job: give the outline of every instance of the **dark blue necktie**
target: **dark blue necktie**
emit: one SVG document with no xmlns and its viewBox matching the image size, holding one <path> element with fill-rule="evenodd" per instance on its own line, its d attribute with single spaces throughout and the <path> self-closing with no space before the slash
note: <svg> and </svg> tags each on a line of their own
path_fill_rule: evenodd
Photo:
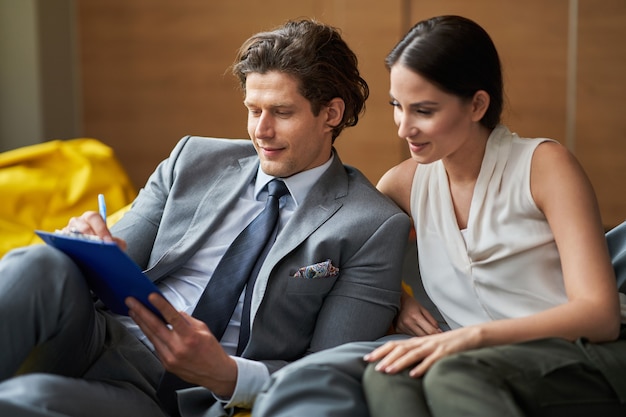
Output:
<svg viewBox="0 0 626 417">
<path fill-rule="evenodd" d="M 250 278 L 255 265 L 273 233 L 278 219 L 279 207 L 279 199 L 288 192 L 285 183 L 279 180 L 272 180 L 268 185 L 268 196 L 265 208 L 236 238 L 226 252 L 217 266 L 194 311 L 193 316 L 205 322 L 218 340 L 222 337 L 244 288 Z"/>
<path fill-rule="evenodd" d="M 227 250 L 214 272 L 211 279 L 205 288 L 192 315 L 198 319 L 204 321 L 217 339 L 221 339 L 233 313 L 244 288 L 247 283 L 251 291 L 246 291 L 244 310 L 242 317 L 241 336 L 239 341 L 238 354 L 242 351 L 247 343 L 249 332 L 249 320 L 244 320 L 243 316 L 249 315 L 249 304 L 253 285 L 256 277 L 251 276 L 260 256 L 268 252 L 264 250 L 273 234 L 278 218 L 280 197 L 288 193 L 288 189 L 283 181 L 273 179 L 268 185 L 268 196 L 264 210 L 240 233 Z M 157 391 L 157 395 L 165 409 L 173 416 L 178 414 L 175 390 L 193 386 L 181 380 L 174 375 L 166 372 L 163 377 Z"/>
</svg>

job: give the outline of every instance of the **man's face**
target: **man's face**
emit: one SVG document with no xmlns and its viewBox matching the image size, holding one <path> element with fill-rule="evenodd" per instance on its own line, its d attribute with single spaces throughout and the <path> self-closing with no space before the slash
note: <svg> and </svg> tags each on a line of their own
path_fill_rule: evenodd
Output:
<svg viewBox="0 0 626 417">
<path fill-rule="evenodd" d="M 332 146 L 332 128 L 328 123 L 334 111 L 328 107 L 323 106 L 318 116 L 313 115 L 310 102 L 298 92 L 298 81 L 290 75 L 275 70 L 264 74 L 252 73 L 247 76 L 246 85 L 246 94 L 244 103 L 248 110 L 248 133 L 257 151 L 263 172 L 276 177 L 287 177 L 321 165 L 330 158 Z"/>
</svg>

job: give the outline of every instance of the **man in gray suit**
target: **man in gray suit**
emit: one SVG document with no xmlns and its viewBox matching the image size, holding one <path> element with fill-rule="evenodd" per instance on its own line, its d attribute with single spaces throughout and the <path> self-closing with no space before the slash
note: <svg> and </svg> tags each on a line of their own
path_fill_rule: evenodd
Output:
<svg viewBox="0 0 626 417">
<path fill-rule="evenodd" d="M 233 67 L 244 91 L 250 141 L 184 137 L 168 158 L 160 164 L 134 202 L 131 210 L 109 231 L 100 216 L 92 211 L 70 220 L 66 229 L 117 241 L 157 285 L 166 298 L 152 294 L 149 300 L 163 315 L 167 325 L 136 300 L 127 299 L 130 317 L 113 314 L 99 303 L 93 303 L 79 268 L 59 251 L 43 245 L 12 251 L 0 264 L 0 416 L 162 416 L 169 414 L 218 416 L 240 407 L 249 407 L 272 372 L 305 355 L 351 341 L 374 340 L 385 334 L 399 306 L 402 260 L 410 226 L 409 218 L 378 192 L 357 170 L 343 165 L 332 144 L 344 127 L 356 125 L 368 94 L 367 84 L 359 75 L 356 58 L 335 29 L 310 20 L 290 22 L 274 31 L 255 35 L 243 45 Z M 216 337 L 208 325 L 192 315 L 206 285 L 218 277 L 212 274 L 231 242 L 263 208 L 267 183 L 276 178 L 286 183 L 289 194 L 280 198 L 280 215 L 274 244 L 268 247 L 264 261 L 259 261 L 248 308 L 244 289 L 222 337 Z M 178 391 L 178 409 L 163 410 L 156 393 L 165 370 L 193 386 Z M 239 342 L 240 329 L 250 328 L 249 342 Z"/>
</svg>

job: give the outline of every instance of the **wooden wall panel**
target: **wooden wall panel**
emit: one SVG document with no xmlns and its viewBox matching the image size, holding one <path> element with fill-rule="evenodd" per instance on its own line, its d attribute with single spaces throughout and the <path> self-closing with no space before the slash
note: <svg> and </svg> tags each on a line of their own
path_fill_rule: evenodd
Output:
<svg viewBox="0 0 626 417">
<path fill-rule="evenodd" d="M 251 34 L 274 27 L 291 18 L 313 17 L 341 28 L 346 39 L 359 55 L 364 75 L 372 87 L 372 96 L 368 103 L 368 111 L 360 126 L 346 131 L 337 141 L 344 161 L 360 167 L 372 181 L 376 181 L 382 172 L 399 160 L 402 150 L 395 138 L 391 115 L 386 106 L 387 75 L 383 65 L 383 57 L 397 38 L 400 15 L 399 0 L 387 1 L 384 7 L 375 0 L 316 1 L 312 0 L 296 2 L 287 0 L 220 2 L 201 0 L 132 0 L 78 0 L 78 10 L 85 135 L 98 138 L 113 147 L 136 185 L 141 186 L 159 161 L 165 157 L 179 138 L 186 134 L 227 137 L 247 137 L 245 126 L 245 110 L 234 77 L 225 72 L 234 59 L 237 48 Z M 389 32 L 390 41 L 384 40 Z"/>
<path fill-rule="evenodd" d="M 591 0 L 579 1 L 577 93 L 575 153 L 585 168 L 596 190 L 602 211 L 603 220 L 607 227 L 612 227 L 626 220 L 626 117 L 624 117 L 624 108 L 626 101 L 626 48 L 623 44 L 626 40 L 626 3 L 622 0 L 604 0 L 600 2 Z"/>
<path fill-rule="evenodd" d="M 472 18 L 487 29 L 499 50 L 504 68 L 506 100 L 503 121 L 521 135 L 551 137 L 568 145 L 578 156 L 596 188 L 605 225 L 611 227 L 626 218 L 626 195 L 623 191 L 626 168 L 626 143 L 621 136 L 626 128 L 620 109 L 626 100 L 626 51 L 622 44 L 626 34 L 626 3 L 622 0 L 551 0 L 528 0 L 524 2 L 513 0 L 394 0 L 383 2 L 375 0 L 284 0 L 221 2 L 201 0 L 106 0 L 77 0 L 80 57 L 82 78 L 84 135 L 98 138 L 113 147 L 137 186 L 141 186 L 159 161 L 165 158 L 177 140 L 186 134 L 245 138 L 245 110 L 234 79 L 227 71 L 240 44 L 252 33 L 276 26 L 290 18 L 313 17 L 338 27 L 359 57 L 361 70 L 372 89 L 366 112 L 357 127 L 346 130 L 336 144 L 345 162 L 360 168 L 373 183 L 389 168 L 408 156 L 404 142 L 397 138 L 388 101 L 388 75 L 383 63 L 385 55 L 414 22 L 439 14 L 460 14 Z M 579 27 L 572 37 L 570 33 L 570 6 L 579 4 L 574 23 Z M 569 59 L 572 51 L 579 57 L 573 62 Z"/>
<path fill-rule="evenodd" d="M 325 5 L 334 5 L 325 16 L 330 24 L 340 27 L 346 40 L 358 56 L 360 69 L 370 88 L 370 96 L 366 104 L 366 111 L 356 127 L 348 129 L 337 139 L 336 146 L 340 153 L 343 162 L 357 167 L 375 184 L 387 170 L 409 156 L 405 141 L 398 138 L 397 130 L 393 121 L 392 108 L 389 104 L 389 75 L 384 63 L 384 58 L 404 33 L 402 29 L 402 14 L 401 1 L 397 0 L 381 2 L 377 0 L 351 0 L 342 2 L 333 0 L 326 0 Z"/>
<path fill-rule="evenodd" d="M 626 194 L 623 190 L 626 177 L 626 141 L 622 137 L 626 127 L 626 119 L 621 115 L 626 96 L 626 51 L 622 44 L 626 36 L 626 4 L 623 0 L 581 1 L 563 0 L 554 1 L 530 0 L 526 2 L 481 0 L 467 2 L 462 0 L 428 1 L 411 0 L 411 15 L 414 21 L 440 14 L 460 14 L 476 20 L 490 33 L 499 51 L 503 65 L 507 98 L 503 120 L 513 131 L 528 137 L 542 136 L 556 139 L 567 145 L 577 156 L 590 177 L 598 195 L 603 221 L 607 230 L 626 219 Z"/>
<path fill-rule="evenodd" d="M 258 7 L 241 7 L 240 2 L 209 2 L 201 0 L 183 0 L 175 2 L 167 0 L 109 0 L 105 2 L 94 0 L 79 0 L 79 24 L 84 104 L 84 134 L 100 139 L 114 148 L 136 185 L 141 186 L 159 161 L 165 157 L 179 138 L 187 134 L 232 137 L 246 137 L 244 108 L 234 78 L 225 72 L 232 62 L 237 48 L 248 35 L 264 26 L 276 25 L 295 12 L 284 2 L 279 5 L 274 1 L 263 2 L 264 6 L 278 12 L 267 15 Z M 265 19 L 254 19 L 255 15 L 265 15 Z"/>
</svg>

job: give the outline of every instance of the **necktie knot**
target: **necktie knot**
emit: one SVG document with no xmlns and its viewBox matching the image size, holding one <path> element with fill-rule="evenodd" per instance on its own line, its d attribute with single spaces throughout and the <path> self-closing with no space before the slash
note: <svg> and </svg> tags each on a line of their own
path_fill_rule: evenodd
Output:
<svg viewBox="0 0 626 417">
<path fill-rule="evenodd" d="M 284 181 L 276 179 L 274 179 L 268 183 L 268 195 L 274 197 L 278 199 L 289 192 Z"/>
</svg>

